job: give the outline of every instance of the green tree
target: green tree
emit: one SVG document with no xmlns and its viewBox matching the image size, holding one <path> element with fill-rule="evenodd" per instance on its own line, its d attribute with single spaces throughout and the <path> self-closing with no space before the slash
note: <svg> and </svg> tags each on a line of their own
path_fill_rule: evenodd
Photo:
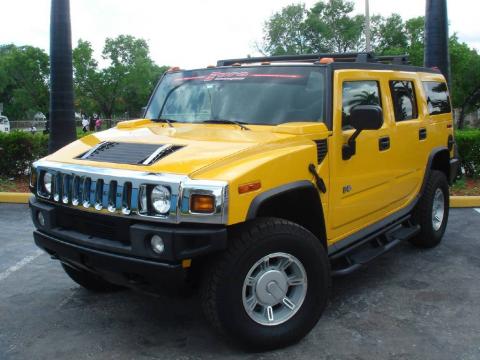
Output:
<svg viewBox="0 0 480 360">
<path fill-rule="evenodd" d="M 115 85 L 120 95 L 120 101 L 116 105 L 118 110 L 124 113 L 133 114 L 137 115 L 142 107 L 146 105 L 147 100 L 160 76 L 167 70 L 167 67 L 159 67 L 149 58 L 149 48 L 147 42 L 142 39 L 137 39 L 129 35 L 121 35 L 114 39 L 107 38 L 103 52 L 103 57 L 111 62 L 111 66 L 107 69 L 106 74 L 111 83 Z"/>
<path fill-rule="evenodd" d="M 365 19 L 363 15 L 352 15 L 354 8 L 354 3 L 350 1 L 340 0 L 332 0 L 328 2 L 318 1 L 308 12 L 308 16 L 306 21 L 307 33 L 312 46 L 317 51 L 338 52 L 340 53 L 352 51 L 358 51 L 364 49 L 364 42 L 361 42 Z"/>
<path fill-rule="evenodd" d="M 115 115 L 127 113 L 131 116 L 138 116 L 142 107 L 146 105 L 148 98 L 160 76 L 168 67 L 158 67 L 150 58 L 148 45 L 145 40 L 128 35 L 121 35 L 113 39 L 107 37 L 102 54 L 103 59 L 109 63 L 103 70 L 99 68 L 98 64 L 93 57 L 93 49 L 89 42 L 80 40 L 73 52 L 76 92 L 77 98 L 76 102 L 78 107 L 87 113 L 100 112 L 107 118 L 111 118 Z"/>
<path fill-rule="evenodd" d="M 344 52 L 361 50 L 363 46 L 361 39 L 364 22 L 364 17 L 360 15 L 352 16 L 354 7 L 353 2 L 342 0 L 333 0 L 326 3 L 319 1 L 308 11 L 303 4 L 294 4 L 286 6 L 267 20 L 264 26 L 263 44 L 260 49 L 266 54 L 273 55 L 332 52 Z"/>
<path fill-rule="evenodd" d="M 12 119 L 31 119 L 34 113 L 40 111 L 44 113 L 48 112 L 49 97 L 48 93 L 49 71 L 49 59 L 47 54 L 42 50 L 35 47 L 27 46 L 4 45 L 0 47 L 0 102 L 4 102 L 4 114 Z"/>
<path fill-rule="evenodd" d="M 407 38 L 408 47 L 406 52 L 409 56 L 409 59 L 412 64 L 418 66 L 423 66 L 424 60 L 424 48 L 425 20 L 423 16 L 419 16 L 421 17 L 412 18 L 406 21 L 405 25 L 405 29 Z"/>
<path fill-rule="evenodd" d="M 381 19 L 377 26 L 376 33 L 378 33 L 378 43 L 374 47 L 376 52 L 387 55 L 403 53 L 407 49 L 409 45 L 404 23 L 400 15 L 397 14 L 393 14 L 386 19 Z"/>
<path fill-rule="evenodd" d="M 101 108 L 100 104 L 104 102 L 103 96 L 103 82 L 102 75 L 98 67 L 98 63 L 93 57 L 93 49 L 91 45 L 88 41 L 84 41 L 80 39 L 78 42 L 77 46 L 73 51 L 74 82 L 75 90 L 75 104 L 76 108 L 85 113 L 91 114 Z"/>
<path fill-rule="evenodd" d="M 467 44 L 459 42 L 457 36 L 453 35 L 450 39 L 449 43 L 449 47 L 451 62 L 451 67 L 452 79 L 451 83 L 453 96 L 452 101 L 454 108 L 460 109 L 459 120 L 457 125 L 459 129 L 464 127 L 464 118 L 467 113 L 476 109 L 480 106 L 480 56 L 476 50 L 469 48 Z"/>
<path fill-rule="evenodd" d="M 305 23 L 308 14 L 304 4 L 293 4 L 285 7 L 273 15 L 264 25 L 264 35 L 262 52 L 271 55 L 300 54 L 315 51 L 311 46 L 307 37 L 308 30 Z"/>
</svg>

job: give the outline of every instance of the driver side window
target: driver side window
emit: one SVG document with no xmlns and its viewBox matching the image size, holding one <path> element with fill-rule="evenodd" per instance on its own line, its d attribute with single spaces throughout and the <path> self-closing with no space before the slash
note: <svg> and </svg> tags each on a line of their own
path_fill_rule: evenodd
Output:
<svg viewBox="0 0 480 360">
<path fill-rule="evenodd" d="M 350 122 L 350 115 L 351 111 L 355 106 L 362 105 L 376 105 L 381 106 L 379 83 L 376 81 L 372 81 L 348 81 L 343 83 L 342 96 L 342 130 L 347 130 L 352 129 Z"/>
</svg>

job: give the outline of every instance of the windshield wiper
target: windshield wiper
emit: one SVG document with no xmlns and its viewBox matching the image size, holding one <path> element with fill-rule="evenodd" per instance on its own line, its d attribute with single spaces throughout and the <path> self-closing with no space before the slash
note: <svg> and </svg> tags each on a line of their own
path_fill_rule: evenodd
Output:
<svg viewBox="0 0 480 360">
<path fill-rule="evenodd" d="M 168 127 L 175 127 L 171 124 L 178 121 L 175 120 L 166 118 L 158 118 L 156 119 L 152 119 L 152 121 L 157 122 L 165 122 L 170 126 Z"/>
<path fill-rule="evenodd" d="M 204 123 L 208 123 L 227 124 L 233 124 L 238 126 L 243 130 L 252 130 L 244 125 L 242 124 L 246 124 L 238 121 L 226 119 L 214 119 L 210 120 L 206 120 L 202 122 Z"/>
</svg>

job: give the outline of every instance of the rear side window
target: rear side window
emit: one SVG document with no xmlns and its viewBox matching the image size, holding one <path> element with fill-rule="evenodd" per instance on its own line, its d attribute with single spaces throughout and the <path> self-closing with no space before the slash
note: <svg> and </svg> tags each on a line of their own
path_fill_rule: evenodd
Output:
<svg viewBox="0 0 480 360">
<path fill-rule="evenodd" d="M 390 88 L 394 107 L 395 117 L 396 121 L 400 121 L 416 119 L 418 118 L 418 114 L 416 98 L 414 89 L 414 85 L 412 81 L 390 81 Z"/>
<path fill-rule="evenodd" d="M 451 112 L 450 98 L 447 87 L 446 83 L 442 82 L 427 81 L 422 83 L 426 93 L 428 109 L 430 115 L 442 114 Z"/>
<path fill-rule="evenodd" d="M 343 83 L 342 98 L 342 129 L 347 130 L 352 128 L 350 125 L 350 115 L 351 111 L 355 106 L 362 105 L 376 105 L 381 106 L 379 85 L 377 81 L 352 81 Z"/>
</svg>

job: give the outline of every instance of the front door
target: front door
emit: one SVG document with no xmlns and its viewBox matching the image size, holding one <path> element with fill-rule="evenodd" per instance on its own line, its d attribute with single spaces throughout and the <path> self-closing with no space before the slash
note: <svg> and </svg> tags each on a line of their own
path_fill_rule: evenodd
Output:
<svg viewBox="0 0 480 360">
<path fill-rule="evenodd" d="M 385 217 L 392 203 L 392 198 L 390 194 L 392 177 L 390 164 L 392 160 L 390 148 L 392 121 L 390 117 L 391 109 L 391 103 L 387 101 L 388 83 L 385 78 L 385 74 L 370 72 L 366 76 L 364 71 L 356 70 L 334 72 L 334 83 L 337 88 L 334 91 L 332 151 L 330 198 L 329 242 L 333 243 Z M 384 125 L 378 130 L 362 131 L 356 141 L 356 152 L 349 160 L 344 160 L 342 156 L 342 147 L 354 131 L 349 124 L 350 111 L 357 105 L 377 105 L 383 108 Z"/>
</svg>

